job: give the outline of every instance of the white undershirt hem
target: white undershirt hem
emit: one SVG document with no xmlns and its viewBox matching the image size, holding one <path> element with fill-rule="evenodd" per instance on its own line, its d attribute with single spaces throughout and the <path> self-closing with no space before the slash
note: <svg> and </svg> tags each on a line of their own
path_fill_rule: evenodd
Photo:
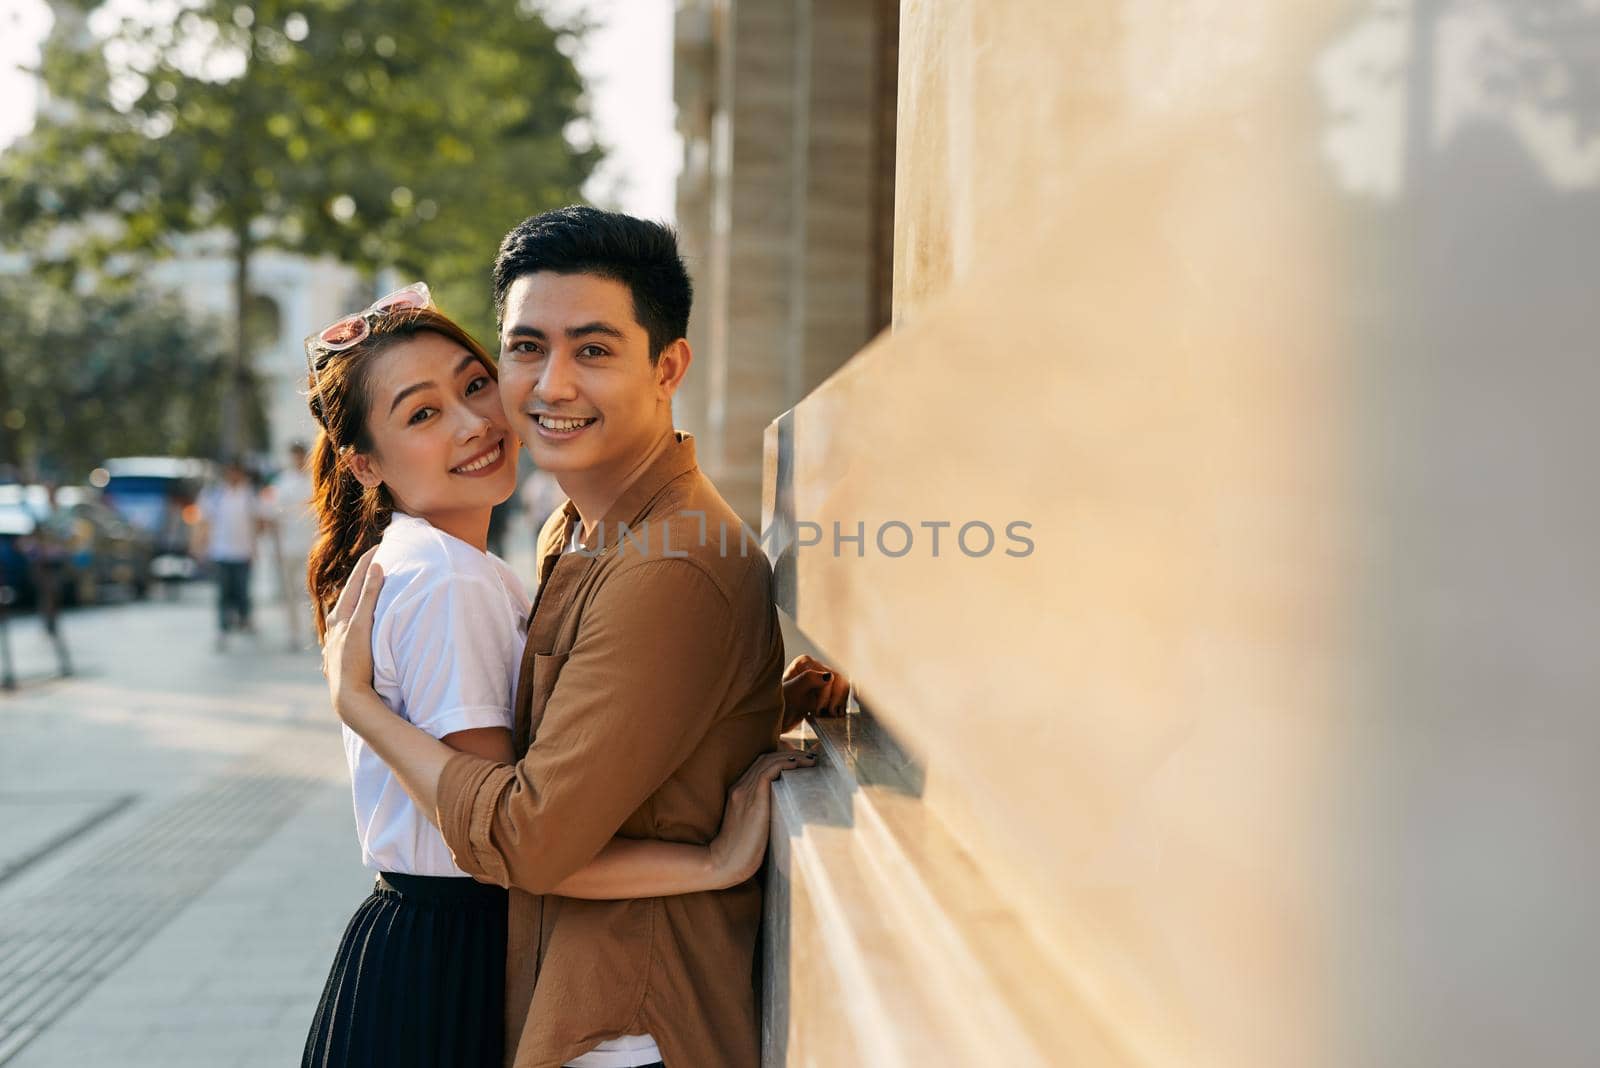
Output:
<svg viewBox="0 0 1600 1068">
<path fill-rule="evenodd" d="M 605 1041 L 577 1058 L 567 1062 L 566 1068 L 638 1068 L 645 1065 L 652 1065 L 661 1061 L 660 1051 L 652 1036 L 647 1035 L 626 1035 Z"/>
</svg>

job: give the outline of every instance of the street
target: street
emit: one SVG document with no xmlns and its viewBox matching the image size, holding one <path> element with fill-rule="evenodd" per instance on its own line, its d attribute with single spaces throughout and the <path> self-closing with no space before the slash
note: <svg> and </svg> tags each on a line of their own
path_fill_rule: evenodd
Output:
<svg viewBox="0 0 1600 1068">
<path fill-rule="evenodd" d="M 12 1068 L 75 1066 L 289 1065 L 296 1062 L 339 935 L 371 881 L 360 865 L 341 745 L 313 652 L 290 653 L 281 605 L 258 606 L 256 636 L 235 636 L 229 652 L 215 651 L 213 587 L 196 583 L 178 597 L 76 611 L 62 618 L 77 675 L 53 679 L 54 658 L 34 616 L 16 617 L 8 627 L 21 685 L 0 697 L 0 1064 Z"/>
</svg>

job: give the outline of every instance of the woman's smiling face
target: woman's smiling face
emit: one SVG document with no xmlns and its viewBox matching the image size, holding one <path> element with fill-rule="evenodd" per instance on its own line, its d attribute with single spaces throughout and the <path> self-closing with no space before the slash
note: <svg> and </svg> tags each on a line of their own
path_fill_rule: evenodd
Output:
<svg viewBox="0 0 1600 1068">
<path fill-rule="evenodd" d="M 518 442 L 508 430 L 495 379 L 475 355 L 445 336 L 425 331 L 386 350 L 373 362 L 367 382 L 368 398 L 367 425 L 372 451 L 351 457 L 351 469 L 364 484 L 386 484 L 397 509 L 448 528 L 451 515 L 486 509 L 505 501 L 515 489 Z"/>
</svg>

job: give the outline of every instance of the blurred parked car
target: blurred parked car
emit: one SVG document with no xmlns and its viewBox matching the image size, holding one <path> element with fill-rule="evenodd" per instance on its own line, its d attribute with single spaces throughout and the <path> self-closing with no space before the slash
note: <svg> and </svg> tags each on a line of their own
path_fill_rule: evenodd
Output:
<svg viewBox="0 0 1600 1068">
<path fill-rule="evenodd" d="M 191 550 L 194 526 L 200 521 L 197 502 L 201 489 L 216 477 L 215 465 L 207 461 L 169 457 L 132 457 L 107 460 L 104 466 L 103 498 L 129 523 L 145 534 L 153 543 L 152 575 L 162 581 L 186 580 L 195 576 L 199 569 Z"/>
<path fill-rule="evenodd" d="M 27 538 L 33 534 L 36 522 L 31 512 L 19 505 L 0 506 L 0 600 L 7 604 L 25 605 L 33 603 L 35 595 L 33 574 L 27 554 Z"/>
<path fill-rule="evenodd" d="M 67 485 L 56 489 L 56 507 L 51 507 L 48 488 L 41 486 L 0 485 L 0 565 L 6 569 L 6 583 L 17 592 L 16 600 L 25 603 L 34 599 L 33 574 L 28 562 L 41 551 L 55 552 L 61 566 L 63 603 L 70 605 L 97 602 L 116 592 L 143 598 L 150 585 L 153 548 L 151 540 L 101 501 L 94 489 Z"/>
</svg>

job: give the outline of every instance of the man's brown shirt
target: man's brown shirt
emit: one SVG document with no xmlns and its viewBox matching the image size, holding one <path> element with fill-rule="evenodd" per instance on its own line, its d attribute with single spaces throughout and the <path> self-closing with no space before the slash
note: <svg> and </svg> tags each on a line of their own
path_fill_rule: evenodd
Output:
<svg viewBox="0 0 1600 1068">
<path fill-rule="evenodd" d="M 770 567 L 755 540 L 697 467 L 692 438 L 680 434 L 612 508 L 579 552 L 563 553 L 577 514 L 570 503 L 549 520 L 540 536 L 540 586 L 518 678 L 514 767 L 463 754 L 450 759 L 439 784 L 438 822 L 458 864 L 470 874 L 511 888 L 507 980 L 508 1047 L 515 1068 L 554 1068 L 612 1036 L 650 1033 L 668 1065 L 745 1068 L 759 1062 L 759 1035 L 752 975 L 761 897 L 754 879 L 729 890 L 650 899 L 591 901 L 556 897 L 548 891 L 585 864 L 614 836 L 705 844 L 718 832 L 728 788 L 756 756 L 775 745 L 781 714 L 782 640 L 775 611 Z"/>
</svg>

